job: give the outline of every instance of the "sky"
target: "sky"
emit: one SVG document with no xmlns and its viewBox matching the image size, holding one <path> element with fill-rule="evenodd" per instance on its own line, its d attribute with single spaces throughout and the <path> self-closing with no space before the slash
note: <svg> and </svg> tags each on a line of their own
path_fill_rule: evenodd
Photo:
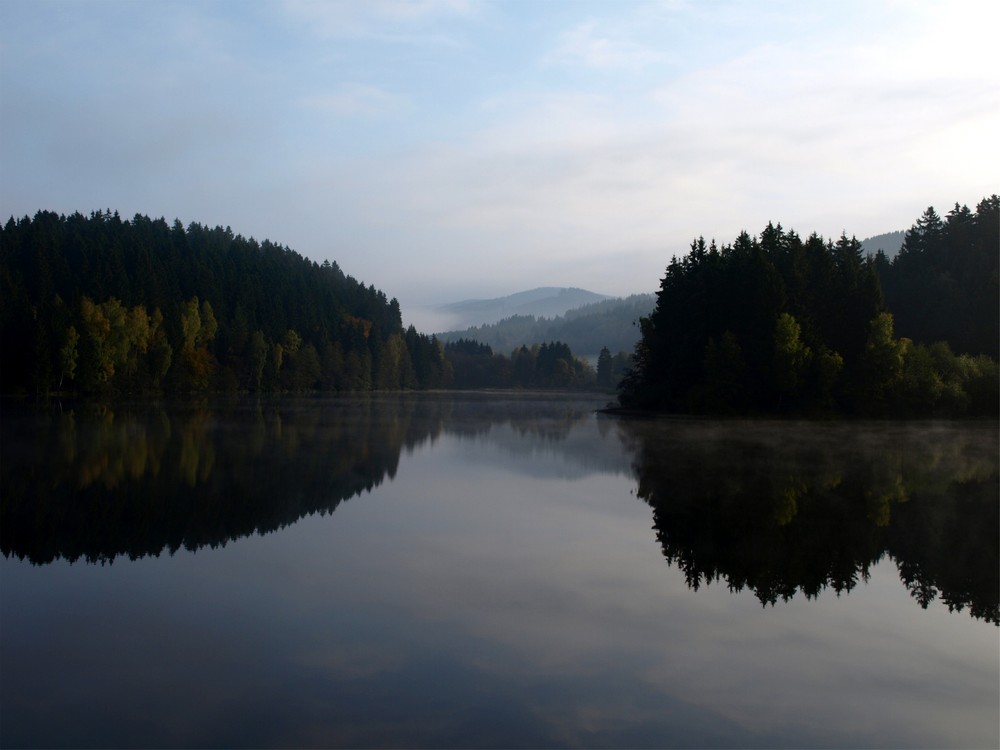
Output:
<svg viewBox="0 0 1000 750">
<path fill-rule="evenodd" d="M 0 0 L 0 216 L 4 221 L 47 210 L 68 214 L 102 209 L 231 228 L 236 234 L 278 242 L 317 262 L 335 260 L 346 273 L 399 299 L 406 321 L 429 324 L 425 308 L 469 298 L 491 298 L 541 286 L 574 286 L 616 296 L 656 290 L 670 257 L 684 254 L 696 236 L 730 243 L 742 229 L 756 235 L 770 221 L 803 234 L 864 237 L 910 227 L 929 205 L 942 213 L 1000 191 L 1000 4 L 990 0 L 911 1 L 627 2 L 424 0 L 222 2 Z"/>
</svg>

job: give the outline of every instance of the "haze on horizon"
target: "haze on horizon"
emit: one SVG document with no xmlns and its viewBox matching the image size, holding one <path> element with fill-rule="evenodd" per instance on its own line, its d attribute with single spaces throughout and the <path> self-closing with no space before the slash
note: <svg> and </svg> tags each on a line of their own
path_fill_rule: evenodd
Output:
<svg viewBox="0 0 1000 750">
<path fill-rule="evenodd" d="M 742 228 L 757 234 L 770 220 L 805 234 L 868 236 L 909 227 L 929 204 L 944 215 L 956 201 L 971 205 L 998 190 L 1000 111 L 1000 9 L 994 2 L 685 2 L 477 2 L 470 0 L 355 2 L 72 2 L 5 0 L 0 5 L 0 212 L 3 220 L 46 210 L 68 213 L 102 209 L 231 227 L 237 233 L 285 244 L 313 261 L 334 260 L 348 273 L 398 299 L 408 321 L 419 322 L 419 308 L 470 298 L 497 297 L 539 286 L 575 286 L 611 296 L 654 291 L 671 256 L 683 254 L 697 235 L 730 243 Z"/>
</svg>

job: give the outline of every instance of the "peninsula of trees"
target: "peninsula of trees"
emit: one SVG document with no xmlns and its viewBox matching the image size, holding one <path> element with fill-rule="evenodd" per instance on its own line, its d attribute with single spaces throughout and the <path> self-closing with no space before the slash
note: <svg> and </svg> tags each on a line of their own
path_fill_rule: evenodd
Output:
<svg viewBox="0 0 1000 750">
<path fill-rule="evenodd" d="M 1000 196 L 982 199 L 975 212 L 958 205 L 943 219 L 930 207 L 907 233 L 899 253 L 891 262 L 884 253 L 865 257 L 860 242 L 843 234 L 835 243 L 814 234 L 805 239 L 770 222 L 757 238 L 742 232 L 732 244 L 720 246 L 697 239 L 689 254 L 668 264 L 653 313 L 641 321 L 642 338 L 636 347 L 634 366 L 620 385 L 620 404 L 635 409 L 689 413 L 899 416 L 998 416 L 998 249 L 1000 245 Z"/>
</svg>

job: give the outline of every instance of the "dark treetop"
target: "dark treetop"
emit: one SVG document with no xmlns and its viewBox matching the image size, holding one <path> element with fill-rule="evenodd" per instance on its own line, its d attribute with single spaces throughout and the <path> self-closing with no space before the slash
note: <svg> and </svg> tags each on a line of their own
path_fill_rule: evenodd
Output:
<svg viewBox="0 0 1000 750">
<path fill-rule="evenodd" d="M 658 293 L 655 311 L 641 321 L 642 339 L 636 347 L 634 366 L 621 385 L 620 403 L 633 408 L 679 412 L 841 414 L 889 416 L 941 415 L 946 416 L 997 415 L 998 253 L 1000 242 L 1000 196 L 982 200 L 975 213 L 957 205 L 943 223 L 930 208 L 909 232 L 898 256 L 890 263 L 883 254 L 865 258 L 859 241 L 843 235 L 834 243 L 813 234 L 806 239 L 771 223 L 755 238 L 743 231 L 733 244 L 720 247 L 696 239 L 688 256 L 670 261 Z"/>
</svg>

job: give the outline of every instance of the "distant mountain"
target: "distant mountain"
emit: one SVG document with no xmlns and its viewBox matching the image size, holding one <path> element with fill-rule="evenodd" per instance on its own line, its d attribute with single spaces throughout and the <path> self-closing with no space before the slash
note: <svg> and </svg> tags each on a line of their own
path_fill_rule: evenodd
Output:
<svg viewBox="0 0 1000 750">
<path fill-rule="evenodd" d="M 571 309 L 610 298 L 604 295 L 577 288 L 549 287 L 541 287 L 507 296 L 493 299 L 472 299 L 444 305 L 436 308 L 436 312 L 449 317 L 454 328 L 461 328 L 493 323 L 512 316 L 552 317 L 564 314 Z"/>
<path fill-rule="evenodd" d="M 640 336 L 638 318 L 651 314 L 656 302 L 655 294 L 635 294 L 626 298 L 609 298 L 567 311 L 564 315 L 548 318 L 529 315 L 514 315 L 497 322 L 436 334 L 445 343 L 466 339 L 489 345 L 496 352 L 507 354 L 521 346 L 560 341 L 568 345 L 576 355 L 596 355 L 605 346 L 614 354 L 623 351 L 631 353 Z"/>
<path fill-rule="evenodd" d="M 900 230 L 870 237 L 862 241 L 862 249 L 865 255 L 874 255 L 881 249 L 890 260 L 896 256 L 903 244 L 905 232 Z"/>
</svg>

